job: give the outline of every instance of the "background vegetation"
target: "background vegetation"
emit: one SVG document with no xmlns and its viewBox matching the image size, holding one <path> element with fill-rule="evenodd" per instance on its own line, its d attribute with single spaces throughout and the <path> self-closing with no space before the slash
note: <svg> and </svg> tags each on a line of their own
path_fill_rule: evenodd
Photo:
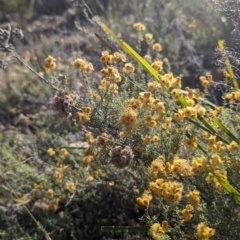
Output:
<svg viewBox="0 0 240 240">
<path fill-rule="evenodd" d="M 239 6 L 237 1 L 201 1 L 171 0 L 87 1 L 89 9 L 81 5 L 84 1 L 74 5 L 71 1 L 37 1 L 27 0 L 9 1 L 1 0 L 0 28 L 7 30 L 11 24 L 12 29 L 21 28 L 25 37 L 20 40 L 11 36 L 9 41 L 27 64 L 35 69 L 35 74 L 2 47 L 1 52 L 0 115 L 0 239 L 171 239 L 239 239 L 239 204 L 206 169 L 207 164 L 202 164 L 203 172 L 199 170 L 200 176 L 194 173 L 194 165 L 201 157 L 221 176 L 239 190 L 239 148 L 230 137 L 215 127 L 217 138 L 192 124 L 184 117 L 182 122 L 175 117 L 181 106 L 170 92 L 176 87 L 171 87 L 167 89 L 155 86 L 153 76 L 127 55 L 126 63 L 134 64 L 126 66 L 124 61 L 117 61 L 113 65 L 123 81 L 113 80 L 106 74 L 107 81 L 117 85 L 107 88 L 102 81 L 103 69 L 107 69 L 113 64 L 103 58 L 103 50 L 107 56 L 121 50 L 116 43 L 100 31 L 98 23 L 104 23 L 143 57 L 148 55 L 152 58 L 151 63 L 156 59 L 161 60 L 162 76 L 171 72 L 182 79 L 181 89 L 186 87 L 201 89 L 202 95 L 196 90 L 186 90 L 193 101 L 206 109 L 206 120 L 213 125 L 212 116 L 217 116 L 239 140 L 238 94 L 226 97 L 225 93 L 233 93 L 232 77 L 227 75 L 225 57 L 229 57 L 238 81 L 238 18 Z M 153 114 L 153 109 L 142 107 L 138 114 L 137 128 L 130 129 L 124 122 L 131 99 L 142 101 L 140 96 L 149 96 L 149 90 L 153 99 L 163 102 L 166 109 L 161 114 L 161 126 L 157 128 L 148 116 Z M 185 186 L 180 201 L 170 201 L 168 195 L 158 194 L 148 186 L 160 177 L 168 183 L 178 182 Z M 101 232 L 101 226 L 139 227 L 136 232 Z M 201 203 L 191 202 L 195 209 L 192 215 L 186 195 L 195 190 L 200 192 Z M 125 152 L 127 163 L 119 163 L 114 157 L 120 146 Z M 199 80 L 200 76 L 212 76 L 214 83 L 205 88 Z M 57 66 L 53 71 L 46 71 L 48 60 L 49 55 L 54 56 Z M 94 70 L 88 64 L 89 72 L 76 63 L 75 59 L 84 59 L 84 64 L 93 63 Z M 67 99 L 70 111 L 61 112 L 59 105 Z M 144 33 L 133 27 L 136 22 L 141 22 L 146 28 Z M 217 48 L 219 40 L 225 40 L 226 52 Z M 203 152 L 198 148 L 194 136 L 209 155 L 202 157 Z M 210 100 L 216 108 L 200 102 L 199 97 Z M 154 160 L 157 160 L 158 177 L 153 177 Z M 162 50 L 158 52 L 152 49 L 153 43 L 160 43 Z M 151 45 L 145 39 L 145 33 L 151 33 L 153 38 Z M 188 119 L 198 122 L 195 111 Z M 161 223 L 161 229 L 153 229 L 154 223 Z M 36 74 L 45 79 L 50 79 L 50 85 L 41 80 Z M 91 117 L 83 114 L 90 111 L 85 107 L 90 107 Z M 198 231 L 208 233 L 203 237 Z M 200 222 L 207 224 L 202 226 L 197 227 Z M 225 106 L 224 111 L 216 106 Z M 53 86 L 62 90 L 56 92 Z M 169 164 L 172 170 L 167 171 Z"/>
</svg>

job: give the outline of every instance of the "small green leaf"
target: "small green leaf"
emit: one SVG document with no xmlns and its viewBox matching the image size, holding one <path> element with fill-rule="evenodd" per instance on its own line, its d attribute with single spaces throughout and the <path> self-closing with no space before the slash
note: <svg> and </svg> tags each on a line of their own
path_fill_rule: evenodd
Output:
<svg viewBox="0 0 240 240">
<path fill-rule="evenodd" d="M 225 189 L 228 192 L 232 195 L 233 195 L 234 199 L 238 202 L 240 202 L 240 193 L 228 182 L 222 178 L 217 174 L 209 167 L 206 169 L 214 175 L 214 176 Z"/>
<path fill-rule="evenodd" d="M 225 127 L 221 121 L 215 117 L 212 118 L 212 119 L 219 128 L 223 131 L 234 141 L 239 144 L 240 143 L 239 141 L 231 131 Z"/>
</svg>

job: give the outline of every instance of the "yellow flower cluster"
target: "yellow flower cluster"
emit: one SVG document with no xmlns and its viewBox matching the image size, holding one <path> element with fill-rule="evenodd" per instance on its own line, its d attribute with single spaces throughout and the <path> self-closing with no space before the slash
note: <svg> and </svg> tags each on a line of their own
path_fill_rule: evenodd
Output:
<svg viewBox="0 0 240 240">
<path fill-rule="evenodd" d="M 136 110 L 135 112 L 133 109 L 129 108 L 128 107 L 126 111 L 125 109 L 125 111 L 121 116 L 118 122 L 118 123 L 126 132 L 130 132 L 133 128 L 138 126 L 138 122 Z"/>
<path fill-rule="evenodd" d="M 87 167 L 87 166 L 91 165 L 92 162 L 94 158 L 94 156 L 87 153 L 89 152 L 85 151 L 83 159 L 82 164 L 83 167 Z M 87 150 L 89 150 L 88 148 Z"/>
<path fill-rule="evenodd" d="M 163 66 L 163 62 L 158 59 L 157 59 L 150 65 L 158 72 L 162 71 L 163 67 L 162 64 Z"/>
<path fill-rule="evenodd" d="M 171 91 L 171 95 L 172 95 L 174 99 L 178 100 L 179 98 L 183 96 L 182 92 L 178 89 L 174 89 Z"/>
<path fill-rule="evenodd" d="M 153 194 L 157 195 L 162 196 L 167 200 L 172 201 L 180 201 L 182 197 L 183 185 L 182 183 L 174 181 L 164 181 L 164 179 L 160 178 L 153 182 L 150 182 L 149 187 L 149 188 Z"/>
<path fill-rule="evenodd" d="M 145 126 L 148 127 L 155 127 L 160 125 L 160 120 L 158 116 L 147 115 L 145 118 Z"/>
<path fill-rule="evenodd" d="M 200 80 L 201 85 L 205 88 L 206 88 L 212 85 L 213 83 L 212 75 L 209 75 L 205 76 L 200 76 L 199 80 Z"/>
<path fill-rule="evenodd" d="M 55 172 L 55 177 L 56 181 L 61 182 L 62 182 L 63 175 L 61 170 L 59 167 Z"/>
<path fill-rule="evenodd" d="M 157 43 L 153 44 L 152 48 L 153 50 L 158 52 L 162 51 L 162 47 L 160 43 Z"/>
<path fill-rule="evenodd" d="M 56 152 L 52 149 L 54 148 L 50 148 L 47 150 L 47 154 L 51 157 L 54 156 Z"/>
<path fill-rule="evenodd" d="M 190 136 L 188 140 L 187 139 L 187 144 L 192 148 L 196 148 L 197 146 L 197 137 L 195 136 Z"/>
<path fill-rule="evenodd" d="M 151 143 L 158 142 L 160 141 L 160 137 L 156 135 L 150 136 L 151 135 L 147 135 L 143 137 L 142 138 L 143 143 L 147 144 Z"/>
<path fill-rule="evenodd" d="M 48 71 L 52 70 L 56 68 L 56 59 L 49 55 L 45 60 L 44 68 L 47 72 Z"/>
<path fill-rule="evenodd" d="M 117 94 L 118 92 L 118 85 L 115 83 L 110 83 L 107 79 L 103 78 L 101 81 L 101 84 L 99 86 L 99 90 L 110 90 L 110 92 L 114 93 L 112 94 Z"/>
<path fill-rule="evenodd" d="M 212 168 L 214 169 L 219 168 L 222 164 L 223 163 L 219 155 L 215 153 L 216 154 L 213 154 L 210 158 L 210 163 Z"/>
<path fill-rule="evenodd" d="M 167 74 L 161 75 L 159 73 L 158 78 L 159 82 L 168 89 L 171 88 L 181 88 L 181 78 L 179 77 L 173 77 L 173 74 L 171 73 L 165 73 Z"/>
<path fill-rule="evenodd" d="M 116 94 L 118 92 L 118 88 L 117 83 L 121 82 L 122 79 L 120 73 L 119 74 L 118 69 L 112 66 L 108 66 L 108 67 L 102 69 L 101 72 L 105 77 L 101 80 L 101 84 L 99 86 L 99 90 L 104 90 L 108 89 L 112 92 Z"/>
<path fill-rule="evenodd" d="M 146 26 L 140 22 L 136 23 L 132 26 L 138 31 L 141 32 L 141 31 L 145 31 L 146 30 Z"/>
<path fill-rule="evenodd" d="M 148 54 L 144 56 L 144 59 L 149 63 L 150 63 L 152 59 L 150 55 Z"/>
<path fill-rule="evenodd" d="M 192 119 L 196 119 L 197 117 L 197 110 L 193 107 L 188 106 L 188 107 L 185 108 L 184 111 L 186 117 Z"/>
<path fill-rule="evenodd" d="M 123 68 L 124 69 L 122 69 L 124 73 L 129 74 L 134 72 L 135 70 L 135 68 L 133 64 L 131 63 L 126 63 Z"/>
<path fill-rule="evenodd" d="M 198 224 L 197 227 L 197 231 L 198 239 L 203 240 L 210 240 L 208 239 L 215 235 L 215 229 L 209 227 L 204 223 L 202 222 Z"/>
<path fill-rule="evenodd" d="M 238 145 L 235 141 L 233 141 L 228 145 L 227 146 L 228 151 L 233 152 L 231 151 L 237 150 L 235 149 L 239 146 Z"/>
<path fill-rule="evenodd" d="M 168 228 L 168 223 L 165 219 L 162 223 L 163 224 L 157 223 L 155 223 L 150 227 L 149 231 L 149 235 L 155 240 L 160 240 L 161 238 L 161 234 L 166 232 Z"/>
<path fill-rule="evenodd" d="M 89 122 L 90 120 L 91 112 L 91 108 L 89 107 L 83 107 L 82 110 L 82 112 L 78 112 L 76 113 L 77 119 L 81 125 L 83 122 L 83 124 Z"/>
<path fill-rule="evenodd" d="M 202 116 L 204 116 L 206 113 L 206 109 L 202 106 L 200 104 L 197 104 L 196 106 L 195 104 L 195 108 L 198 114 Z"/>
<path fill-rule="evenodd" d="M 219 190 L 224 190 L 224 188 L 223 187 L 212 173 L 209 173 L 205 180 L 207 180 L 205 181 L 212 184 Z M 222 180 L 223 180 L 227 182 L 228 182 L 227 173 L 226 171 L 222 170 L 217 170 L 214 172 L 222 178 Z"/>
<path fill-rule="evenodd" d="M 133 98 L 129 100 L 128 107 L 134 110 L 141 109 L 139 108 L 147 109 L 151 109 L 155 108 L 155 112 L 162 115 L 163 114 L 165 113 L 165 110 L 164 103 L 159 101 L 161 100 L 160 99 L 152 97 L 152 93 L 150 92 L 141 92 L 138 97 L 137 99 Z M 160 106 L 160 107 L 158 106 L 159 104 Z M 160 108 L 162 109 L 159 109 Z"/>
<path fill-rule="evenodd" d="M 228 93 L 225 95 L 226 99 L 240 101 L 240 91 L 233 91 L 235 92 Z"/>
<path fill-rule="evenodd" d="M 82 164 L 83 167 L 87 167 L 92 164 L 92 163 L 94 159 L 98 153 L 98 150 L 96 148 L 97 139 L 96 139 L 93 137 L 91 132 L 87 132 L 85 135 L 87 139 L 87 141 L 90 146 L 84 151 L 84 155 L 83 159 Z"/>
<path fill-rule="evenodd" d="M 215 144 L 211 145 L 212 150 L 214 150 L 216 152 L 221 152 L 225 150 L 226 148 L 226 147 L 222 141 L 217 141 Z"/>
<path fill-rule="evenodd" d="M 78 58 L 74 60 L 73 64 L 76 69 L 81 70 L 86 73 L 90 73 L 93 69 L 93 65 L 92 63 L 80 58 Z"/>
<path fill-rule="evenodd" d="M 70 181 L 66 183 L 66 187 L 67 189 L 70 193 L 74 193 L 76 191 L 76 187 L 74 182 L 72 181 Z"/>
<path fill-rule="evenodd" d="M 187 87 L 184 89 L 188 92 L 187 96 L 191 99 L 198 99 L 203 95 L 200 91 L 199 89 L 192 89 L 188 87 Z"/>
<path fill-rule="evenodd" d="M 182 159 L 177 156 L 176 155 L 173 159 L 172 167 L 171 168 L 171 172 L 177 175 L 182 176 L 186 176 L 192 173 L 192 169 L 188 162 L 184 159 Z"/>
<path fill-rule="evenodd" d="M 85 136 L 87 140 L 87 141 L 89 144 L 93 144 L 97 141 L 96 140 L 93 136 L 91 132 L 87 131 L 89 132 L 86 132 Z"/>
<path fill-rule="evenodd" d="M 182 210 L 182 219 L 185 221 L 189 221 L 193 216 L 193 214 L 191 213 L 194 209 L 194 208 L 191 204 L 187 204 L 189 205 L 186 205 L 185 209 Z"/>
<path fill-rule="evenodd" d="M 157 177 L 159 173 L 163 173 L 165 172 L 165 168 L 164 164 L 165 160 L 164 156 L 160 155 L 159 157 L 152 161 L 149 171 L 148 175 L 149 177 L 149 178 L 153 179 Z"/>
<path fill-rule="evenodd" d="M 197 158 L 193 158 L 192 163 L 192 170 L 193 174 L 198 175 L 202 173 L 205 169 L 206 168 L 205 159 L 204 157 L 195 157 Z"/>
<path fill-rule="evenodd" d="M 198 110 L 199 112 L 199 107 L 193 107 L 189 106 L 183 109 L 178 109 L 177 113 L 174 114 L 174 118 L 179 121 L 183 120 L 185 118 L 195 119 L 197 118 Z M 193 146 L 194 148 L 194 145 Z"/>
<path fill-rule="evenodd" d="M 60 157 L 63 161 L 69 153 L 68 152 L 66 148 L 62 148 L 60 151 Z"/>
<path fill-rule="evenodd" d="M 115 52 L 114 54 L 111 54 L 107 51 L 103 51 L 101 55 L 100 60 L 102 63 L 111 64 L 113 64 L 119 61 L 124 62 L 126 61 L 126 59 L 125 55 L 119 52 Z"/>
<path fill-rule="evenodd" d="M 142 196 L 137 198 L 136 200 L 138 204 L 143 206 L 148 207 L 152 199 L 152 196 L 149 192 L 145 191 Z"/>
<path fill-rule="evenodd" d="M 148 89 L 153 92 L 156 91 L 161 87 L 159 83 L 155 81 L 156 82 L 150 82 L 146 85 L 148 85 Z"/>
<path fill-rule="evenodd" d="M 48 207 L 49 210 L 55 212 L 56 212 L 59 206 L 59 204 L 58 200 L 54 200 L 52 201 L 51 201 Z"/>
<path fill-rule="evenodd" d="M 43 188 L 43 187 L 42 183 L 34 183 L 33 185 L 34 189 L 39 190 Z"/>
<path fill-rule="evenodd" d="M 151 42 L 153 38 L 153 34 L 149 33 L 146 33 L 145 36 L 145 40 L 147 43 L 151 43 Z"/>
<path fill-rule="evenodd" d="M 53 197 L 54 193 L 54 190 L 52 189 L 48 189 L 48 191 L 47 192 L 50 197 Z"/>
<path fill-rule="evenodd" d="M 196 190 L 192 190 L 194 191 L 190 191 L 187 195 L 187 199 L 188 203 L 194 206 L 198 206 L 200 203 L 200 192 Z"/>
</svg>

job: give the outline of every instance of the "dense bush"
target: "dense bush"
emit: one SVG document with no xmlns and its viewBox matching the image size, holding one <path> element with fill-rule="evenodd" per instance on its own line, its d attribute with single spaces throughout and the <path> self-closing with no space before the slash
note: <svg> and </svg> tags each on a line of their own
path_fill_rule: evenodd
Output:
<svg viewBox="0 0 240 240">
<path fill-rule="evenodd" d="M 228 2 L 211 4 L 207 1 L 132 1 L 120 3 L 116 1 L 110 2 L 104 6 L 98 0 L 98 7 L 105 12 L 101 19 L 93 16 L 91 10 L 83 0 L 73 6 L 69 5 L 76 15 L 72 14 L 71 25 L 74 21 L 81 37 L 71 27 L 61 22 L 52 36 L 48 28 L 44 33 L 27 34 L 28 39 L 19 43 L 23 36 L 22 30 L 10 27 L 0 29 L 0 40 L 2 76 L 0 103 L 1 107 L 0 158 L 1 189 L 0 194 L 0 239 L 203 239 L 238 239 L 240 235 L 237 225 L 239 221 L 239 176 L 240 171 L 239 152 L 238 102 L 240 98 L 238 86 L 238 58 L 233 50 L 237 42 L 230 42 L 229 33 L 237 22 L 238 5 Z M 223 38 L 233 47 L 231 51 L 219 42 L 217 61 L 212 57 L 218 41 Z M 218 101 L 207 101 L 216 98 L 214 90 L 221 85 L 221 106 L 215 105 Z M 87 19 L 81 20 L 76 16 L 79 12 Z M 118 37 L 113 34 L 102 22 L 111 27 Z M 214 61 L 222 66 L 221 71 L 214 66 Z M 229 10 L 224 13 L 210 10 Z M 71 33 L 71 39 L 65 36 Z"/>
</svg>

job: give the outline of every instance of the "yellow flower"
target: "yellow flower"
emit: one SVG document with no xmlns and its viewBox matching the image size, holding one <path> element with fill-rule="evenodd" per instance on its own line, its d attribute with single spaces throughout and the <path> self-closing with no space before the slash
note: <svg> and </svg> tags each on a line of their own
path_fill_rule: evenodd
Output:
<svg viewBox="0 0 240 240">
<path fill-rule="evenodd" d="M 145 25 L 144 25 L 140 22 L 136 23 L 132 26 L 138 31 L 141 32 L 141 31 L 145 31 L 146 28 Z"/>
<path fill-rule="evenodd" d="M 191 107 L 187 107 L 184 109 L 185 115 L 185 116 L 191 119 L 196 119 L 197 117 L 197 112 L 195 108 Z"/>
<path fill-rule="evenodd" d="M 150 203 L 150 202 L 152 199 L 152 195 L 146 191 L 146 192 L 143 193 L 142 197 L 139 197 L 136 199 L 138 204 L 143 206 L 148 207 Z"/>
<path fill-rule="evenodd" d="M 155 91 L 159 89 L 160 88 L 160 84 L 156 82 L 150 82 L 147 84 L 150 91 Z"/>
<path fill-rule="evenodd" d="M 157 126 L 157 122 L 155 121 L 155 117 L 154 117 L 150 115 L 148 115 L 147 117 L 146 115 L 145 121 L 145 125 L 148 127 L 156 127 Z"/>
<path fill-rule="evenodd" d="M 135 128 L 138 124 L 137 113 L 133 110 L 130 108 L 128 108 L 122 115 L 119 120 L 118 122 L 120 126 L 121 126 L 127 131 L 131 131 L 134 126 Z"/>
<path fill-rule="evenodd" d="M 73 64 L 75 68 L 80 70 L 84 69 L 84 67 L 86 63 L 86 61 L 82 59 L 78 58 L 74 60 Z"/>
<path fill-rule="evenodd" d="M 158 102 L 155 106 L 155 110 L 157 114 L 161 115 L 165 114 L 165 109 L 164 102 Z"/>
<path fill-rule="evenodd" d="M 93 71 L 94 67 L 93 69 L 93 64 L 89 62 L 88 62 L 84 65 L 84 69 L 83 70 L 87 73 L 91 73 L 89 72 Z"/>
<path fill-rule="evenodd" d="M 147 55 L 144 56 L 144 58 L 147 62 L 151 62 L 151 56 L 147 54 Z"/>
<path fill-rule="evenodd" d="M 61 153 L 61 157 L 64 158 L 68 155 L 68 152 L 66 148 L 62 148 L 60 151 Z"/>
<path fill-rule="evenodd" d="M 195 108 L 198 114 L 202 116 L 204 116 L 206 112 L 206 110 L 203 106 L 199 105 L 196 105 Z"/>
<path fill-rule="evenodd" d="M 189 221 L 193 216 L 190 211 L 189 211 L 186 209 L 185 208 L 182 212 L 182 219 L 185 221 Z"/>
<path fill-rule="evenodd" d="M 128 107 L 134 110 L 139 109 L 142 105 L 141 101 L 139 99 L 135 99 L 133 98 L 129 100 Z"/>
<path fill-rule="evenodd" d="M 153 35 L 150 33 L 146 33 L 145 35 L 145 39 L 147 43 L 150 43 L 153 38 Z"/>
<path fill-rule="evenodd" d="M 54 152 L 53 148 L 49 148 L 47 151 L 47 154 L 52 157 L 53 156 L 55 155 L 55 150 Z"/>
<path fill-rule="evenodd" d="M 107 63 L 110 57 L 110 55 L 108 51 L 103 51 L 101 54 L 100 61 L 103 63 Z"/>
<path fill-rule="evenodd" d="M 108 181 L 107 184 L 107 189 L 113 189 L 111 188 L 115 185 L 114 181 Z"/>
<path fill-rule="evenodd" d="M 197 227 L 197 234 L 199 239 L 202 240 L 207 240 L 212 237 L 215 233 L 215 229 L 209 227 L 204 223 L 202 222 L 198 224 Z"/>
<path fill-rule="evenodd" d="M 76 191 L 76 187 L 73 181 L 70 181 L 66 183 L 66 188 L 67 188 L 69 192 L 74 193 Z"/>
<path fill-rule="evenodd" d="M 194 158 L 192 162 L 192 171 L 195 175 L 199 175 L 201 173 L 205 170 L 205 159 L 202 157 L 196 157 L 198 158 Z"/>
<path fill-rule="evenodd" d="M 167 231 L 168 227 L 168 223 L 165 219 L 163 222 L 162 220 L 162 228 L 163 232 Z"/>
<path fill-rule="evenodd" d="M 126 60 L 126 56 L 124 54 L 117 52 L 116 51 L 113 55 L 115 60 L 118 61 L 120 61 L 125 62 Z"/>
<path fill-rule="evenodd" d="M 178 89 L 173 89 L 171 92 L 172 95 L 176 100 L 180 98 L 182 95 L 181 91 Z"/>
<path fill-rule="evenodd" d="M 155 223 L 150 227 L 149 232 L 150 236 L 155 240 L 160 240 L 161 238 L 161 234 L 165 232 L 166 230 L 167 232 L 168 227 L 168 223 L 165 219 L 162 223 L 163 224 L 157 223 Z"/>
<path fill-rule="evenodd" d="M 62 180 L 62 176 L 63 178 L 62 173 L 60 170 L 56 170 L 55 173 L 55 179 L 59 182 L 63 181 Z"/>
<path fill-rule="evenodd" d="M 187 195 L 187 199 L 190 204 L 194 206 L 198 206 L 200 203 L 200 192 L 196 190 L 192 190 L 194 191 L 190 191 Z"/>
<path fill-rule="evenodd" d="M 71 172 L 70 165 L 65 165 L 64 164 L 63 169 L 67 174 L 71 174 Z"/>
<path fill-rule="evenodd" d="M 55 201 L 51 201 L 48 208 L 50 208 L 48 209 L 54 212 L 56 212 L 58 208 L 58 200 L 53 200 Z"/>
<path fill-rule="evenodd" d="M 193 136 L 190 136 L 188 140 L 187 139 L 187 144 L 192 148 L 196 148 L 197 146 L 197 139 L 198 141 L 197 137 Z"/>
<path fill-rule="evenodd" d="M 187 161 L 185 159 L 181 159 L 177 157 L 174 157 L 174 159 L 172 165 L 172 172 L 176 174 L 176 175 L 185 176 L 189 175 L 191 172 L 191 168 Z"/>
<path fill-rule="evenodd" d="M 155 43 L 154 45 L 153 43 L 152 49 L 155 51 L 160 52 L 162 49 L 162 47 L 160 43 Z"/>
<path fill-rule="evenodd" d="M 50 197 L 53 197 L 54 193 L 53 189 L 48 189 L 48 191 L 47 192 Z"/>
<path fill-rule="evenodd" d="M 129 73 L 133 73 L 135 70 L 135 68 L 132 63 L 126 63 L 123 68 L 123 72 L 129 74 Z"/>
<path fill-rule="evenodd" d="M 52 70 L 56 68 L 56 59 L 49 55 L 45 60 L 45 62 L 44 67 L 46 71 L 48 71 Z"/>
<path fill-rule="evenodd" d="M 203 87 L 206 88 L 213 84 L 212 78 L 207 78 L 204 76 L 202 76 L 198 79 L 200 79 L 200 82 Z"/>
<path fill-rule="evenodd" d="M 197 28 L 197 24 L 195 20 L 193 20 L 189 23 L 188 27 L 191 29 L 196 29 Z"/>
<path fill-rule="evenodd" d="M 158 159 L 156 159 L 153 161 L 152 161 L 150 169 L 153 171 L 159 172 L 157 173 L 164 172 L 165 170 L 165 169 L 163 165 L 163 162 L 157 158 Z"/>
<path fill-rule="evenodd" d="M 88 176 L 86 179 L 87 184 L 88 183 L 93 181 L 95 179 L 91 176 Z"/>
<path fill-rule="evenodd" d="M 42 189 L 43 185 L 42 187 L 42 183 L 34 183 L 33 186 L 34 184 L 34 189 Z"/>
<path fill-rule="evenodd" d="M 156 135 L 155 134 L 152 138 L 152 141 L 155 142 L 159 142 L 160 141 L 160 137 Z"/>
<path fill-rule="evenodd" d="M 162 64 L 163 64 L 162 61 L 158 60 L 156 60 L 150 65 L 158 72 L 159 72 L 163 69 Z"/>
<path fill-rule="evenodd" d="M 211 165 L 214 169 L 220 167 L 222 165 L 222 161 L 219 155 L 217 154 L 213 154 L 210 159 L 210 163 Z"/>
<path fill-rule="evenodd" d="M 83 159 L 82 166 L 85 167 L 89 166 L 92 162 L 93 160 L 93 156 L 89 155 L 85 156 Z"/>
<path fill-rule="evenodd" d="M 174 114 L 174 118 L 179 121 L 183 120 L 186 116 L 185 117 L 185 113 L 184 109 L 179 109 L 177 113 Z"/>
<path fill-rule="evenodd" d="M 238 147 L 238 144 L 234 141 L 233 141 L 228 145 L 227 146 L 228 151 L 232 152 L 233 151 Z"/>
</svg>

